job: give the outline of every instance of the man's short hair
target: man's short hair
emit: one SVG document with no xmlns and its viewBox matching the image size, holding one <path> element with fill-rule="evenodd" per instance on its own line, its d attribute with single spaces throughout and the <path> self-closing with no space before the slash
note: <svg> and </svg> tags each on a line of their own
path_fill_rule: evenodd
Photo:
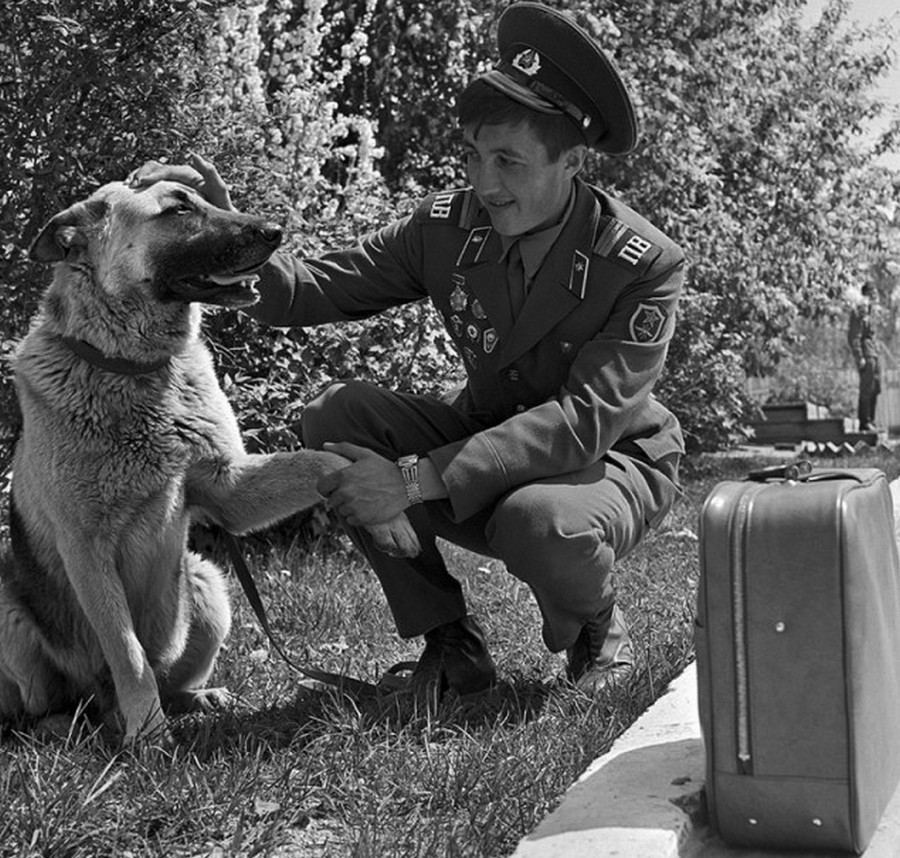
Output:
<svg viewBox="0 0 900 858">
<path fill-rule="evenodd" d="M 530 126 L 540 142 L 545 145 L 549 162 L 556 162 L 563 153 L 578 145 L 586 145 L 585 139 L 578 127 L 563 113 L 543 113 L 530 108 L 510 98 L 482 80 L 476 79 L 465 88 L 458 98 L 456 109 L 458 122 L 461 127 L 473 126 L 477 135 L 483 125 L 509 124 L 516 125 L 524 122 Z"/>
</svg>

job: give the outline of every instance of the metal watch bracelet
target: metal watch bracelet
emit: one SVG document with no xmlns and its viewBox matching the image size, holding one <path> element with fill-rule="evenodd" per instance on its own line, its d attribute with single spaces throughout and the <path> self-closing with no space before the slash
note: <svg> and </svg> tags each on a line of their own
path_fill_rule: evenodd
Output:
<svg viewBox="0 0 900 858">
<path fill-rule="evenodd" d="M 407 497 L 410 505 L 421 503 L 424 501 L 419 480 L 419 472 L 418 465 L 419 457 L 414 454 L 401 456 L 396 462 L 403 479 Z"/>
</svg>

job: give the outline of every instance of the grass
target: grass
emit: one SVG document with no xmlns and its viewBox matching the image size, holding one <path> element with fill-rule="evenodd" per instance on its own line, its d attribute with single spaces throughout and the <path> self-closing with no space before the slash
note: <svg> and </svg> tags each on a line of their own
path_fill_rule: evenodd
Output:
<svg viewBox="0 0 900 858">
<path fill-rule="evenodd" d="M 698 572 L 696 525 L 701 501 L 719 479 L 738 478 L 764 461 L 703 456 L 686 461 L 683 474 L 685 494 L 665 524 L 618 566 L 617 585 L 642 662 L 629 686 L 601 700 L 553 684 L 565 662 L 542 648 L 538 613 L 528 590 L 493 561 L 447 547 L 473 609 L 487 631 L 502 681 L 494 691 L 475 702 L 450 701 L 433 715 L 405 712 L 376 701 L 361 701 L 308 691 L 272 651 L 235 583 L 233 632 L 214 676 L 239 696 L 235 707 L 214 715 L 186 716 L 173 722 L 175 748 L 120 752 L 109 737 L 78 722 L 66 738 L 41 739 L 9 729 L 0 742 L 0 858 L 134 856 L 273 856 L 277 858 L 449 858 L 506 856 L 557 802 L 570 784 L 651 703 L 692 658 L 692 620 Z M 246 545 L 275 632 L 296 659 L 373 681 L 394 662 L 417 657 L 421 643 L 396 638 L 378 583 L 352 551 L 341 544 L 268 548 L 258 538 Z M 837 467 L 876 466 L 897 477 L 898 467 L 890 456 L 834 461 Z"/>
</svg>

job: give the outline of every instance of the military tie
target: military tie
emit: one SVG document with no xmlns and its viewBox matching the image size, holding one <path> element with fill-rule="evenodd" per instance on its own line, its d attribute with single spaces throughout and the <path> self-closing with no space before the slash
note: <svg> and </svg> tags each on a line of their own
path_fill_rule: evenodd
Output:
<svg viewBox="0 0 900 858">
<path fill-rule="evenodd" d="M 515 320 L 519 315 L 527 295 L 527 286 L 523 263 L 518 240 L 509 249 L 507 256 L 507 273 L 509 296 L 513 319 Z"/>
</svg>

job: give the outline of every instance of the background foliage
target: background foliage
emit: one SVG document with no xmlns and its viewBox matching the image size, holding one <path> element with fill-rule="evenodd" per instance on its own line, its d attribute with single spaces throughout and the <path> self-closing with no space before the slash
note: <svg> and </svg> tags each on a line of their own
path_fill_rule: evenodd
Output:
<svg viewBox="0 0 900 858">
<path fill-rule="evenodd" d="M 424 191 L 460 183 L 452 109 L 453 94 L 492 60 L 493 24 L 505 2 L 453 0 L 264 0 L 226 4 L 218 0 L 149 0 L 138 7 L 120 0 L 25 0 L 0 7 L 0 276 L 7 298 L 0 309 L 0 351 L 22 334 L 46 276 L 24 260 L 28 243 L 48 216 L 102 182 L 120 178 L 149 157 L 180 160 L 193 148 L 213 159 L 232 185 L 236 203 L 284 221 L 296 251 L 308 253 L 345 244 L 410 208 Z M 832 0 L 814 28 L 800 26 L 801 0 L 685 0 L 677 5 L 649 0 L 609 0 L 600 12 L 590 0 L 564 4 L 614 56 L 633 88 L 643 130 L 641 146 L 631 156 L 592 160 L 586 177 L 617 193 L 685 246 L 691 262 L 679 325 L 659 394 L 680 416 L 693 448 L 717 448 L 736 440 L 752 411 L 743 385 L 746 374 L 771 374 L 812 324 L 840 325 L 848 299 L 875 266 L 884 302 L 895 319 L 893 252 L 883 241 L 885 207 L 898 199 L 898 179 L 875 165 L 876 154 L 899 139 L 896 119 L 882 140 L 866 143 L 860 132 L 868 120 L 884 113 L 874 86 L 893 58 L 891 27 L 867 33 L 846 25 L 846 0 Z M 296 443 L 296 420 L 303 403 L 329 378 L 360 375 L 412 390 L 440 390 L 461 371 L 431 308 L 417 304 L 373 321 L 304 331 L 264 330 L 234 312 L 210 315 L 206 321 L 226 386 L 253 445 L 268 447 Z M 0 382 L 0 414 L 10 413 L 8 372 Z"/>
</svg>

